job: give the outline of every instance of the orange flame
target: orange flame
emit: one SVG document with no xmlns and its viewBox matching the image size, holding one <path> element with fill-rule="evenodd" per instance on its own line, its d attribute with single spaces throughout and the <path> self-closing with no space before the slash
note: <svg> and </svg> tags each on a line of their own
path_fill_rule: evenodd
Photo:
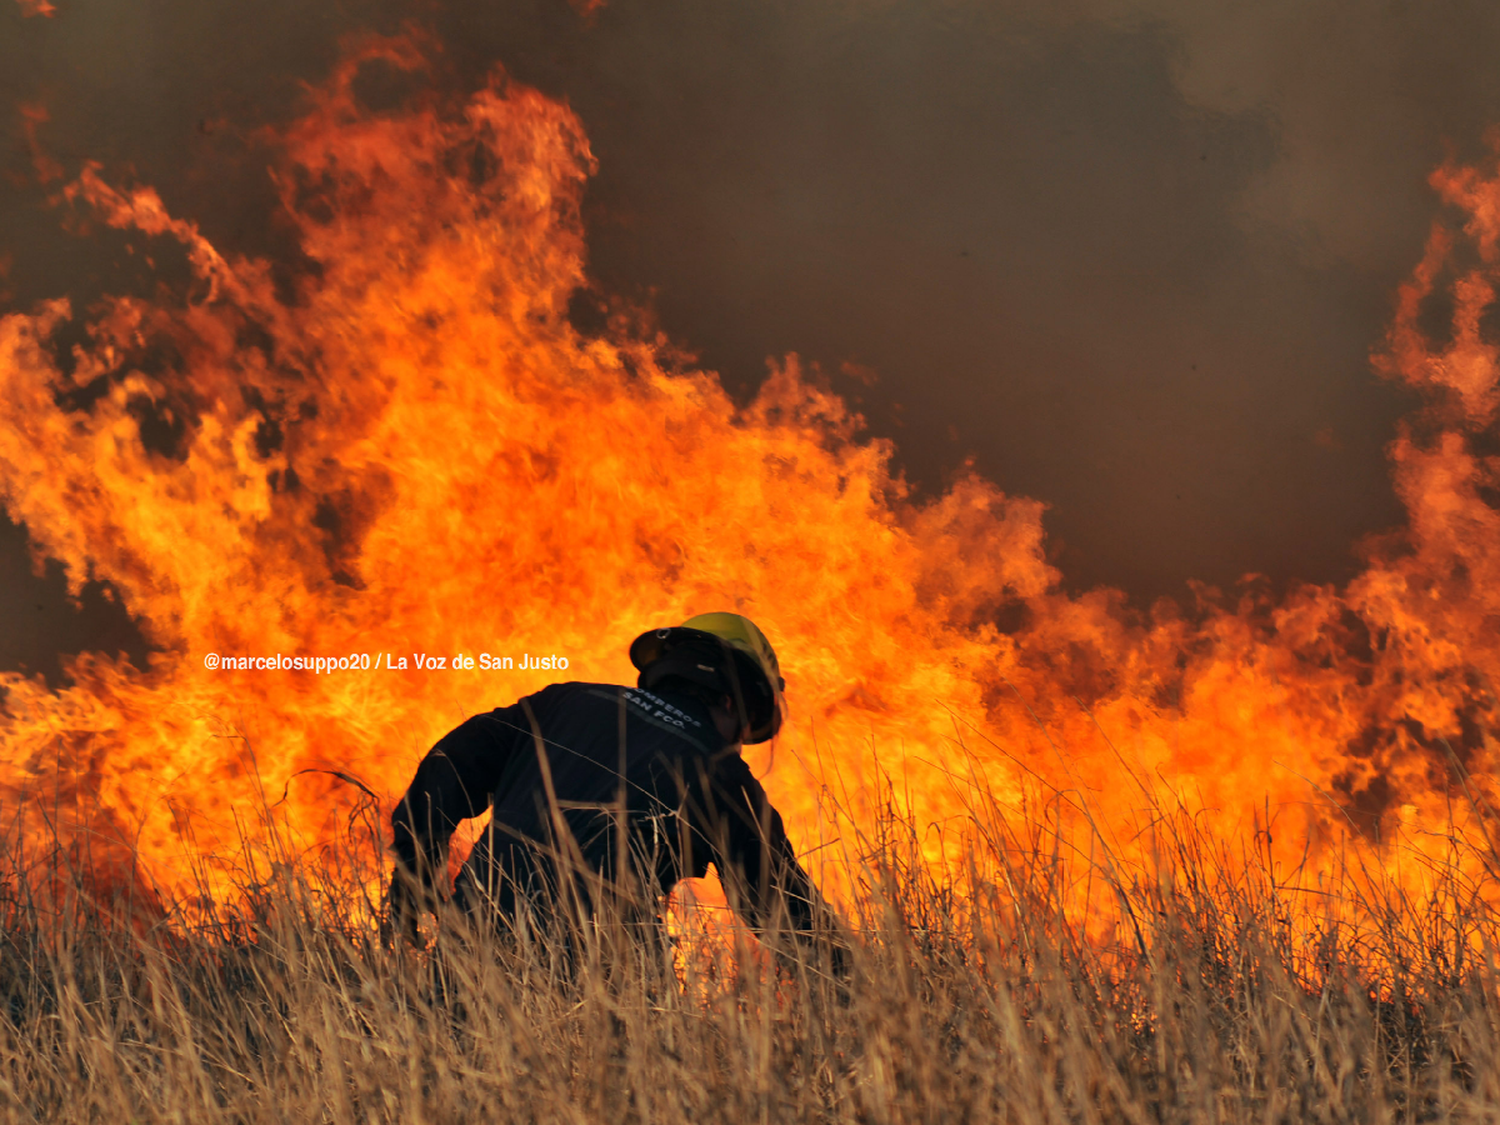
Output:
<svg viewBox="0 0 1500 1125">
<path fill-rule="evenodd" d="M 754 760 L 800 847 L 853 837 L 891 791 L 907 804 L 929 863 L 953 861 L 976 781 L 1006 810 L 1048 786 L 1127 851 L 1150 793 L 1211 811 L 1223 832 L 1269 831 L 1289 868 L 1311 839 L 1314 870 L 1346 834 L 1391 872 L 1404 848 L 1433 853 L 1462 812 L 1460 765 L 1477 800 L 1493 802 L 1500 636 L 1500 461 L 1493 453 L 1500 381 L 1483 328 L 1500 262 L 1500 174 L 1446 166 L 1432 183 L 1462 214 L 1479 263 L 1446 283 L 1455 238 L 1439 227 L 1400 298 L 1381 369 L 1428 392 L 1429 403 L 1391 445 L 1395 486 L 1411 517 L 1405 531 L 1368 546 L 1368 569 L 1346 588 L 1303 586 L 1276 603 L 1251 585 L 1233 606 L 1207 590 L 1191 615 L 1164 603 L 1143 617 L 1109 589 L 1069 597 L 1044 559 L 1043 507 L 970 474 L 933 502 L 913 503 L 889 469 L 890 447 L 858 440 L 859 419 L 789 357 L 749 407 L 737 409 L 711 373 L 682 369 L 665 343 L 619 328 L 607 342 L 571 328 L 566 303 L 585 275 L 579 196 L 594 163 L 581 124 L 566 107 L 499 77 L 453 112 L 435 104 L 381 115 L 359 109 L 350 86 L 372 57 L 412 71 L 424 65 L 416 45 L 372 39 L 350 55 L 282 137 L 277 186 L 310 265 L 288 294 L 264 262 L 226 258 L 147 187 L 123 192 L 88 165 L 63 194 L 111 226 L 184 248 L 196 285 L 182 302 L 116 299 L 89 313 L 89 340 L 60 365 L 52 339 L 77 312 L 65 299 L 0 319 L 0 489 L 41 553 L 64 561 L 75 593 L 90 575 L 111 581 L 158 651 L 145 670 L 99 653 L 77 657 L 63 691 L 9 674 L 0 737 L 0 783 L 12 809 L 28 794 L 95 863 L 127 876 L 136 865 L 171 896 L 191 895 L 196 868 L 227 889 L 240 839 L 266 810 L 311 853 L 343 837 L 356 792 L 330 770 L 361 779 L 390 808 L 426 747 L 463 718 L 562 678 L 627 681 L 626 645 L 639 630 L 719 607 L 754 616 L 782 654 L 794 716 L 785 735 Z M 206 656 L 356 658 L 357 670 L 206 669 Z M 1439 345 L 1419 331 L 1419 311 L 1446 292 L 1455 303 L 1453 339 Z M 567 671 L 521 667 L 522 654 L 566 657 Z M 847 820 L 829 816 L 823 790 L 837 794 Z M 171 439 L 143 443 L 146 416 Z M 480 654 L 513 659 L 512 668 L 483 669 Z M 1022 623 L 1002 633 L 997 610 Z"/>
</svg>

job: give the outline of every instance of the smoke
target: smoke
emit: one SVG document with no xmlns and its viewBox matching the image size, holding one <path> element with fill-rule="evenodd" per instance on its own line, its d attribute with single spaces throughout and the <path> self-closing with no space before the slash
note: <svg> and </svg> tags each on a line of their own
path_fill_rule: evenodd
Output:
<svg viewBox="0 0 1500 1125">
<path fill-rule="evenodd" d="M 584 328 L 614 296 L 652 304 L 664 330 L 745 395 L 763 378 L 767 357 L 797 351 L 861 406 L 874 434 L 892 437 L 914 482 L 935 489 L 969 460 L 1008 491 L 1042 499 L 1055 558 L 1070 586 L 1117 585 L 1138 599 L 1185 592 L 1188 578 L 1229 585 L 1247 572 L 1323 583 L 1353 574 L 1359 537 L 1400 522 L 1383 452 L 1411 399 L 1373 374 L 1368 361 L 1437 207 L 1425 178 L 1451 145 L 1469 156 L 1500 113 L 1500 12 L 1479 0 L 1412 6 L 1339 0 L 1014 2 L 617 0 L 602 8 L 559 0 L 204 4 L 26 0 L 0 9 L 5 192 L 0 208 L 0 290 L 11 309 L 67 293 L 81 310 L 103 292 L 152 286 L 160 263 L 48 202 L 50 166 L 70 177 L 96 159 L 109 179 L 155 184 L 172 213 L 194 219 L 218 247 L 290 262 L 296 253 L 276 215 L 257 130 L 294 112 L 303 82 L 322 78 L 347 34 L 417 22 L 442 43 L 440 84 L 462 90 L 495 63 L 575 107 L 588 129 L 600 170 L 587 198 L 593 292 L 575 302 Z M 119 627 L 96 587 L 86 612 L 68 604 L 54 575 L 8 585 L 0 611 L 6 626 L 41 613 L 34 648 L 0 653 L 7 667 L 45 668 L 60 646 Z M 7 574 L 25 566 L 22 534 L 0 534 Z M 420 96 L 372 73 L 370 99 Z"/>
</svg>

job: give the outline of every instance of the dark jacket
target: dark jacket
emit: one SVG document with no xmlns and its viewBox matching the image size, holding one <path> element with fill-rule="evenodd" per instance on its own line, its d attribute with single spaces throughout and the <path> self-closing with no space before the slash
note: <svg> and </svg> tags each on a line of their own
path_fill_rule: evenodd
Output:
<svg viewBox="0 0 1500 1125">
<path fill-rule="evenodd" d="M 814 927 L 816 893 L 795 857 L 780 818 L 737 750 L 724 748 L 706 705 L 689 696 L 599 684 L 555 684 L 511 706 L 470 718 L 439 741 L 421 763 L 408 792 L 393 814 L 394 847 L 399 863 L 430 886 L 433 873 L 445 872 L 448 841 L 461 820 L 492 810 L 492 819 L 455 882 L 455 897 L 470 911 L 487 901 L 502 914 L 513 914 L 523 896 L 545 913 L 567 898 L 591 910 L 602 894 L 626 894 L 638 911 L 654 915 L 657 896 L 685 877 L 702 877 L 713 862 L 734 908 L 754 927 L 778 921 L 804 931 Z M 622 847 L 630 862 L 620 865 Z"/>
</svg>

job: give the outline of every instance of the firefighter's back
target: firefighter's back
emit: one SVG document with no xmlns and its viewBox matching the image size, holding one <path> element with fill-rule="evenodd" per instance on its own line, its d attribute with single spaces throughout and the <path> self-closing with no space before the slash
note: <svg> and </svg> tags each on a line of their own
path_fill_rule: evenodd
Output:
<svg viewBox="0 0 1500 1125">
<path fill-rule="evenodd" d="M 705 785 L 722 766 L 725 755 L 706 706 L 692 697 L 595 683 L 564 683 L 550 687 L 490 716 L 516 739 L 509 763 L 494 791 L 490 824 L 467 861 L 457 889 L 462 899 L 487 898 L 504 913 L 514 913 L 519 895 L 548 904 L 573 894 L 594 902 L 601 887 L 628 885 L 632 894 L 650 896 L 667 889 L 682 877 L 704 874 L 709 860 L 691 827 L 695 819 L 684 805 L 700 806 Z M 565 894 L 565 876 L 576 882 Z M 621 865 L 622 847 L 632 862 Z"/>
</svg>

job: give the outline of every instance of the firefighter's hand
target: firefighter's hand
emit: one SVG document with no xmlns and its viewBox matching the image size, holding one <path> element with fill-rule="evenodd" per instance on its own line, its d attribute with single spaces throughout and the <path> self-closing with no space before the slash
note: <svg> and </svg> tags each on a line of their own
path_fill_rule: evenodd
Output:
<svg viewBox="0 0 1500 1125">
<path fill-rule="evenodd" d="M 829 942 L 828 949 L 830 970 L 835 980 L 846 986 L 851 980 L 853 976 L 852 953 L 848 946 L 841 941 L 836 940 Z"/>
<path fill-rule="evenodd" d="M 852 987 L 854 975 L 854 969 L 851 949 L 842 941 L 836 939 L 829 944 L 828 950 L 830 974 L 833 980 L 833 995 L 839 1006 L 843 1008 L 849 1007 L 852 1001 Z"/>
<path fill-rule="evenodd" d="M 387 946 L 400 940 L 414 945 L 418 943 L 418 920 L 427 896 L 418 885 L 411 873 L 398 864 L 393 873 L 386 899 L 386 915 L 382 930 L 382 936 Z"/>
</svg>

